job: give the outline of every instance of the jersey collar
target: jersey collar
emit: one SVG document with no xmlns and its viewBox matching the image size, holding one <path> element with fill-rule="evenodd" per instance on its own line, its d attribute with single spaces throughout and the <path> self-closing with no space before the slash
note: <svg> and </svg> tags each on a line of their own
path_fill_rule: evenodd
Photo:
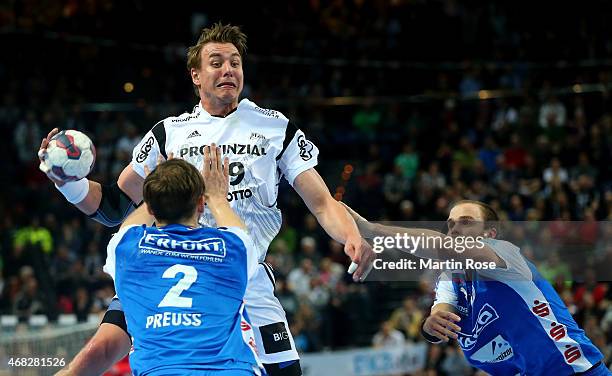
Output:
<svg viewBox="0 0 612 376">
<path fill-rule="evenodd" d="M 248 101 L 246 98 L 242 98 L 244 99 L 240 100 L 237 107 L 230 111 L 227 115 L 223 116 L 216 115 L 212 115 L 209 113 L 202 107 L 201 102 L 198 102 L 194 107 L 192 113 L 199 115 L 200 113 L 204 113 L 210 117 L 217 118 L 226 118 L 235 113 L 239 109 L 245 105 Z"/>
<path fill-rule="evenodd" d="M 183 225 L 184 224 L 169 224 L 158 228 L 161 230 L 165 230 L 180 229 L 194 230 L 195 228 Z"/>
</svg>

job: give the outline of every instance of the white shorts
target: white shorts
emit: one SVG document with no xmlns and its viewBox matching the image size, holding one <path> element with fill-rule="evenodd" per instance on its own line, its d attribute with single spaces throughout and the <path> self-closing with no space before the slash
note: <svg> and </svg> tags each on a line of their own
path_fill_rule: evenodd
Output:
<svg viewBox="0 0 612 376">
<path fill-rule="evenodd" d="M 261 261 L 254 276 L 248 281 L 245 297 L 246 312 L 253 326 L 259 358 L 265 364 L 276 363 L 300 359 L 295 347 L 294 340 L 290 332 L 284 309 L 274 294 L 274 278 L 271 267 Z"/>
</svg>

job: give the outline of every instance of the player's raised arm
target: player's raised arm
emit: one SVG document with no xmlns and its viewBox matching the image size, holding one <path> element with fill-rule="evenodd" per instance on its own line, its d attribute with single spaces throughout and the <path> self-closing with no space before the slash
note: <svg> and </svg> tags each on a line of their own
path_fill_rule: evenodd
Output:
<svg viewBox="0 0 612 376">
<path fill-rule="evenodd" d="M 353 263 L 349 269 L 349 273 L 353 273 L 353 279 L 357 281 L 365 279 L 371 268 L 376 256 L 367 242 L 362 239 L 354 222 L 339 203 L 332 197 L 324 181 L 314 168 L 317 164 L 319 151 L 317 147 L 306 138 L 305 134 L 289 121 L 286 127 L 283 148 L 277 157 L 278 167 L 289 183 L 301 197 L 307 206 L 330 237 L 345 245 L 344 251 L 351 259 Z"/>
<path fill-rule="evenodd" d="M 221 150 L 214 144 L 207 146 L 204 152 L 204 164 L 201 172 L 204 180 L 205 188 L 205 200 L 218 226 L 223 227 L 238 227 L 247 232 L 247 227 L 237 214 L 231 208 L 227 199 L 229 183 L 229 159 L 221 157 Z"/>
<path fill-rule="evenodd" d="M 345 252 L 358 267 L 353 275 L 354 280 L 364 280 L 371 268 L 372 264 L 376 256 L 367 242 L 363 240 L 354 221 L 347 213 L 341 204 L 332 197 L 324 181 L 313 167 L 303 172 L 296 177 L 293 185 L 295 190 L 301 197 L 309 209 L 316 217 L 319 223 L 330 236 L 337 241 L 345 244 Z"/>
<path fill-rule="evenodd" d="M 445 247 L 450 242 L 444 241 L 450 236 L 439 232 L 423 228 L 410 228 L 395 226 L 389 226 L 370 222 L 364 218 L 347 205 L 342 203 L 347 212 L 353 217 L 362 236 L 368 239 L 373 239 L 379 237 L 387 237 L 394 238 L 397 236 L 404 237 L 404 236 L 416 238 L 429 238 L 431 241 L 423 242 L 418 248 L 409 250 L 413 255 L 422 258 L 441 260 L 449 260 L 453 259 L 460 260 L 469 258 L 475 261 L 490 262 L 495 262 L 498 267 L 506 267 L 505 263 L 488 245 L 475 242 L 473 246 L 465 245 L 460 253 L 454 247 Z M 483 232 L 480 236 L 487 236 Z M 404 248 L 399 250 L 407 251 Z"/>
<path fill-rule="evenodd" d="M 43 169 L 45 161 L 45 153 L 50 141 L 59 131 L 56 127 L 42 140 L 38 154 L 41 164 L 41 169 L 55 185 L 65 198 L 82 212 L 105 226 L 112 227 L 120 224 L 124 219 L 142 199 L 142 186 L 144 179 L 129 165 L 124 169 L 119 178 L 118 183 L 110 186 L 104 186 L 97 182 L 84 178 L 76 181 L 66 182 L 53 175 L 51 171 Z"/>
</svg>

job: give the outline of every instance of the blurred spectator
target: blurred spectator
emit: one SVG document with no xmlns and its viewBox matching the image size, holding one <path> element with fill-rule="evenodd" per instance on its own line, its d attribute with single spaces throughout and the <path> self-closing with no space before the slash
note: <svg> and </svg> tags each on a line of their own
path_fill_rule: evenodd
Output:
<svg viewBox="0 0 612 376">
<path fill-rule="evenodd" d="M 539 123 L 540 127 L 545 128 L 561 127 L 565 125 L 566 119 L 566 108 L 559 100 L 556 96 L 550 95 L 542 105 L 540 108 L 539 117 Z"/>
<path fill-rule="evenodd" d="M 406 196 L 409 191 L 410 187 L 410 182 L 402 173 L 401 169 L 398 165 L 394 165 L 392 172 L 385 174 L 384 179 L 383 188 L 383 192 L 386 202 L 392 206 L 397 206 L 402 199 Z"/>
<path fill-rule="evenodd" d="M 42 138 L 42 132 L 38 123 L 35 112 L 30 110 L 25 114 L 25 118 L 18 122 L 14 131 L 14 141 L 20 162 L 25 163 L 31 163 L 36 161 L 36 155 L 31 151 L 37 150 L 40 145 L 40 141 Z"/>
<path fill-rule="evenodd" d="M 134 148 L 138 143 L 142 137 L 138 132 L 138 129 L 131 123 L 126 121 L 125 117 L 119 117 L 115 126 L 119 129 L 121 129 L 125 132 L 118 140 L 115 148 L 115 152 L 120 154 L 119 158 L 122 160 L 130 160 L 132 152 Z"/>
<path fill-rule="evenodd" d="M 402 153 L 398 155 L 395 159 L 394 163 L 401 169 L 403 176 L 411 181 L 415 176 L 417 170 L 419 166 L 419 158 L 417 152 L 416 154 L 411 143 L 407 143 L 403 145 Z"/>
<path fill-rule="evenodd" d="M 524 167 L 526 163 L 526 159 L 528 154 L 521 141 L 519 134 L 513 133 L 510 137 L 510 146 L 505 150 L 503 154 L 504 159 L 504 165 L 508 168 L 512 170 L 520 169 Z"/>
<path fill-rule="evenodd" d="M 305 258 L 300 262 L 300 267 L 293 270 L 289 273 L 287 281 L 289 289 L 295 293 L 299 297 L 308 295 L 310 291 L 310 283 L 313 273 L 315 272 L 312 259 Z"/>
<path fill-rule="evenodd" d="M 575 208 L 574 211 L 574 216 L 579 219 L 584 219 L 585 210 L 590 209 L 591 216 L 594 216 L 593 209 L 598 208 L 600 196 L 595 186 L 593 177 L 584 174 L 579 176 L 577 180 L 572 181 L 570 184 L 571 189 L 574 195 Z"/>
<path fill-rule="evenodd" d="M 570 177 L 573 181 L 577 180 L 584 175 L 589 177 L 594 180 L 596 179 L 598 173 L 597 169 L 590 164 L 588 154 L 585 152 L 581 152 L 578 157 L 578 164 L 571 169 Z"/>
<path fill-rule="evenodd" d="M 493 121 L 491 125 L 491 128 L 496 131 L 506 130 L 509 127 L 515 125 L 518 121 L 518 111 L 514 107 L 510 106 L 506 100 L 500 98 L 498 108 L 493 117 Z"/>
<path fill-rule="evenodd" d="M 558 253 L 554 251 L 547 251 L 547 260 L 540 264 L 539 269 L 540 274 L 552 284 L 554 285 L 556 279 L 559 277 L 563 280 L 567 281 L 571 281 L 571 272 L 569 266 L 563 261 L 561 259 Z"/>
<path fill-rule="evenodd" d="M 423 318 L 423 313 L 416 307 L 416 301 L 412 296 L 404 299 L 402 306 L 394 311 L 388 321 L 392 326 L 395 329 L 401 330 L 407 338 L 414 341 L 418 341 L 420 337 L 420 328 Z"/>
<path fill-rule="evenodd" d="M 283 248 L 287 250 L 289 253 L 293 253 L 297 248 L 298 238 L 298 234 L 295 228 L 288 224 L 286 216 L 283 216 L 280 231 L 271 244 L 271 248 L 275 242 L 280 241 L 284 241 L 284 245 Z"/>
<path fill-rule="evenodd" d="M 77 288 L 75 293 L 73 305 L 73 309 L 78 321 L 83 322 L 87 321 L 89 313 L 91 312 L 92 306 L 92 301 L 89 294 L 88 290 L 83 286 Z"/>
<path fill-rule="evenodd" d="M 320 261 L 321 256 L 317 249 L 317 242 L 314 237 L 308 236 L 304 236 L 300 241 L 300 249 L 297 254 L 297 258 L 300 262 L 304 259 L 308 259 L 312 261 L 313 264 L 317 265 Z"/>
<path fill-rule="evenodd" d="M 546 168 L 543 173 L 543 179 L 546 184 L 551 185 L 557 182 L 563 184 L 568 183 L 568 174 L 566 169 L 562 167 L 560 162 L 558 158 L 553 158 L 550 163 L 550 167 Z"/>
<path fill-rule="evenodd" d="M 45 300 L 39 290 L 38 282 L 34 276 L 34 272 L 31 267 L 25 266 L 20 271 L 20 278 L 21 290 L 16 295 L 14 300 L 13 313 L 17 315 L 21 321 L 27 321 L 31 315 L 43 314 L 47 314 L 47 308 L 45 304 Z"/>
<path fill-rule="evenodd" d="M 321 261 L 319 267 L 319 276 L 323 284 L 329 288 L 333 288 L 338 282 L 341 278 L 344 272 L 343 266 L 333 261 L 328 257 L 324 257 Z"/>
<path fill-rule="evenodd" d="M 30 246 L 36 247 L 41 251 L 45 253 L 50 253 L 53 248 L 53 238 L 48 229 L 40 226 L 40 220 L 38 216 L 33 216 L 30 223 L 30 226 L 22 228 L 16 231 L 14 239 L 14 247 L 21 249 Z"/>
<path fill-rule="evenodd" d="M 478 158 L 482 161 L 487 172 L 492 175 L 496 172 L 497 168 L 497 159 L 500 153 L 500 151 L 492 137 L 487 137 L 484 142 L 483 146 L 480 150 L 478 154 Z"/>
<path fill-rule="evenodd" d="M 379 131 L 379 125 L 382 119 L 382 115 L 380 111 L 375 108 L 371 102 L 367 102 L 364 107 L 355 112 L 353 119 L 353 126 L 364 136 L 368 139 L 374 139 L 375 132 Z"/>
<path fill-rule="evenodd" d="M 453 153 L 453 161 L 456 161 L 462 169 L 472 169 L 475 164 L 477 156 L 472 143 L 468 137 L 462 137 L 459 145 L 459 149 Z"/>
<path fill-rule="evenodd" d="M 307 298 L 310 305 L 315 309 L 320 310 L 327 305 L 330 297 L 330 294 L 327 286 L 324 284 L 319 276 L 314 276 L 310 281 L 310 287 Z"/>
<path fill-rule="evenodd" d="M 444 175 L 440 172 L 438 163 L 434 161 L 430 163 L 428 170 L 422 173 L 419 180 L 419 188 L 427 190 L 431 189 L 436 191 L 444 189 L 446 186 L 446 179 Z"/>
<path fill-rule="evenodd" d="M 388 321 L 384 321 L 381 326 L 380 331 L 375 334 L 372 341 L 372 345 L 377 348 L 388 347 L 395 348 L 399 348 L 405 344 L 405 339 L 404 334 L 398 330 L 394 329 L 393 324 Z"/>
</svg>

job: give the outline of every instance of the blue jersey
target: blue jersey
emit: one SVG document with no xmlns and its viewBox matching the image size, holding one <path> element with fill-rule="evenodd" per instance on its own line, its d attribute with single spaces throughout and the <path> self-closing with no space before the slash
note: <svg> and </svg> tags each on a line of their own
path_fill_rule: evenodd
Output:
<svg viewBox="0 0 612 376">
<path fill-rule="evenodd" d="M 435 304 L 446 303 L 453 305 L 460 316 L 458 342 L 470 364 L 493 375 L 551 375 L 562 376 L 586 371 L 602 359 L 602 355 L 576 323 L 555 290 L 538 272 L 535 267 L 520 254 L 519 248 L 506 241 L 487 239 L 486 244 L 506 263 L 506 268 L 498 268 L 491 270 L 471 270 L 466 279 L 466 272 L 462 270 L 444 272 L 437 283 Z"/>
<path fill-rule="evenodd" d="M 239 228 L 191 228 L 181 225 L 170 225 L 160 228 L 143 226 L 122 228 L 110 241 L 105 269 L 114 279 L 116 291 L 124 309 L 128 330 L 133 338 L 133 350 L 130 356 L 130 364 L 134 375 L 165 375 L 220 370 L 232 371 L 236 374 L 259 372 L 260 363 L 255 353 L 254 336 L 244 310 L 243 300 L 248 277 L 258 265 L 252 242 L 247 234 Z"/>
</svg>

